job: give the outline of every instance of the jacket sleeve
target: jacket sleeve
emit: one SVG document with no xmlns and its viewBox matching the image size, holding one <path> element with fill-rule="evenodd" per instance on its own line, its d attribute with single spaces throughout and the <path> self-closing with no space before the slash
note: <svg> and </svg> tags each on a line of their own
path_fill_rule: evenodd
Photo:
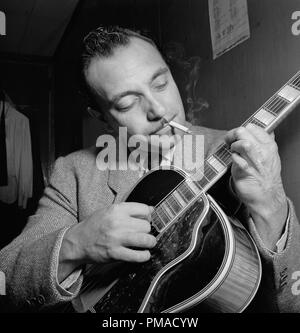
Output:
<svg viewBox="0 0 300 333">
<path fill-rule="evenodd" d="M 55 164 L 49 185 L 45 190 L 44 194 L 39 203 L 39 207 L 35 215 L 30 217 L 26 226 L 21 234 L 11 243 L 0 252 L 0 270 L 5 273 L 7 285 L 7 300 L 13 309 L 17 308 L 21 310 L 30 308 L 33 312 L 44 306 L 48 306 L 64 302 L 71 301 L 78 293 L 80 289 L 82 281 L 81 275 L 72 287 L 72 293 L 62 293 L 57 283 L 56 277 L 58 264 L 59 251 L 64 234 L 68 228 L 78 222 L 77 216 L 76 183 L 76 178 L 73 164 L 71 159 L 65 158 L 59 158 Z"/>
<path fill-rule="evenodd" d="M 285 248 L 280 253 L 271 252 L 265 247 L 257 232 L 253 221 L 249 218 L 249 230 L 256 244 L 261 255 L 263 270 L 263 275 L 260 290 L 261 290 L 257 304 L 262 310 L 269 308 L 273 311 L 286 312 L 300 312 L 300 227 L 293 204 L 289 199 L 289 206 L 290 217 L 289 221 L 287 240 Z M 270 304 L 266 304 L 266 302 L 272 302 L 273 304 L 269 307 Z"/>
</svg>

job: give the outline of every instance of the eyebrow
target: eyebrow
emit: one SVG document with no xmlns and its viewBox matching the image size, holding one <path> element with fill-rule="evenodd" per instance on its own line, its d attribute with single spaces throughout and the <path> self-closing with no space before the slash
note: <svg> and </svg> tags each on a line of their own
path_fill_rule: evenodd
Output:
<svg viewBox="0 0 300 333">
<path fill-rule="evenodd" d="M 127 90 L 123 92 L 119 94 L 118 94 L 112 98 L 111 103 L 114 104 L 118 102 L 121 98 L 126 96 L 129 95 L 136 95 L 137 93 L 136 91 L 132 90 Z M 162 67 L 164 68 L 159 68 L 152 76 L 149 82 L 151 83 L 152 82 L 158 77 L 162 75 L 167 73 L 169 70 L 169 68 L 167 67 Z"/>
<path fill-rule="evenodd" d="M 162 75 L 168 72 L 169 70 L 169 68 L 168 67 L 164 67 L 159 69 L 152 75 L 152 76 L 150 80 L 150 82 L 152 82 L 158 77 L 161 75 Z"/>
</svg>

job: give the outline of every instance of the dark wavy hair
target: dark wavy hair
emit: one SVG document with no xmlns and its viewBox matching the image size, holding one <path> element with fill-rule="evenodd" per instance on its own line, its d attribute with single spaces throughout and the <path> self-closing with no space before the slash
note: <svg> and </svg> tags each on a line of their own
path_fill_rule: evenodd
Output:
<svg viewBox="0 0 300 333">
<path fill-rule="evenodd" d="M 86 72 L 93 58 L 107 58 L 113 55 L 115 49 L 129 45 L 131 37 L 139 38 L 149 43 L 157 48 L 157 46 L 154 41 L 146 31 L 141 32 L 137 30 L 133 30 L 116 26 L 109 26 L 107 27 L 99 27 L 89 32 L 83 40 L 83 46 L 81 54 L 81 80 L 81 90 L 86 98 L 90 107 L 97 109 L 97 105 L 90 87 L 86 79 Z"/>
</svg>

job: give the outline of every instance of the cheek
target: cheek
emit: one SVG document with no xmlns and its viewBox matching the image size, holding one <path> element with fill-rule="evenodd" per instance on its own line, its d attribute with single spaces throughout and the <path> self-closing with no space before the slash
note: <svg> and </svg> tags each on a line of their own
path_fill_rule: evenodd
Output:
<svg viewBox="0 0 300 333">
<path fill-rule="evenodd" d="M 129 135 L 146 133 L 146 130 L 145 130 L 147 123 L 145 119 L 145 115 L 143 113 L 139 112 L 135 112 L 131 111 L 133 112 L 128 112 L 115 115 L 115 119 L 118 125 L 118 126 L 122 126 L 127 128 L 127 131 Z"/>
<path fill-rule="evenodd" d="M 175 83 L 174 82 L 169 92 L 168 97 L 169 102 L 171 102 L 171 108 L 175 109 L 176 110 L 181 114 L 182 113 L 184 113 L 182 100 L 178 89 Z"/>
</svg>

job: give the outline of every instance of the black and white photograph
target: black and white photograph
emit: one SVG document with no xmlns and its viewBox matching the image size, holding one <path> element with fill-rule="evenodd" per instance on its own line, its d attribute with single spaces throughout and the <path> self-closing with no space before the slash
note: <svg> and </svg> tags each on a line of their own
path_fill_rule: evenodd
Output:
<svg viewBox="0 0 300 333">
<path fill-rule="evenodd" d="M 300 212 L 300 0 L 0 0 L 0 320 L 18 314 L 25 318 L 46 318 L 50 321 L 58 314 L 62 323 L 70 318 L 90 318 L 99 329 L 118 328 L 129 330 L 160 328 L 201 328 L 203 320 L 224 314 L 273 314 L 300 313 Z"/>
</svg>

